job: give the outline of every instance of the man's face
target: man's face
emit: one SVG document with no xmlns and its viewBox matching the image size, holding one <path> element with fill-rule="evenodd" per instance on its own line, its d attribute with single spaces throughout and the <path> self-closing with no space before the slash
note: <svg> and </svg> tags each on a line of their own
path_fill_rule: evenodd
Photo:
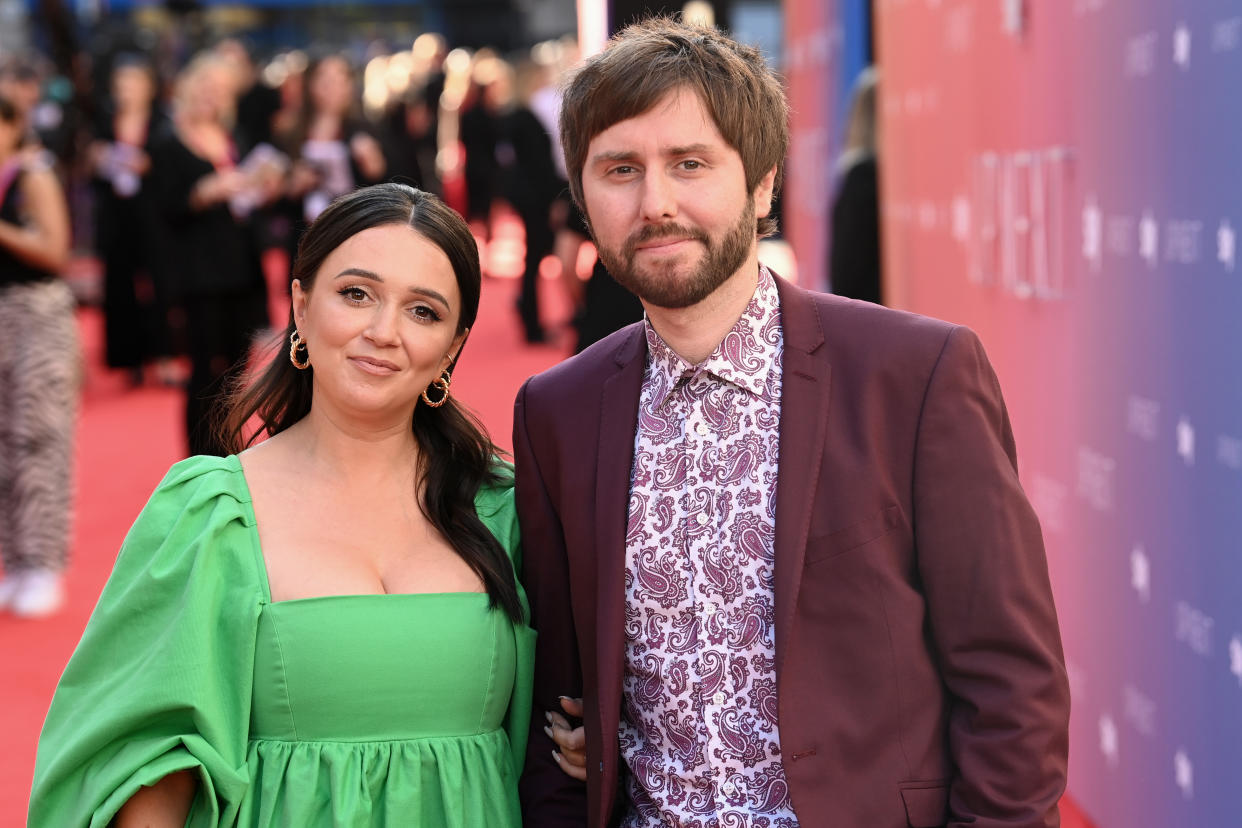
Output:
<svg viewBox="0 0 1242 828">
<path fill-rule="evenodd" d="M 583 198 L 600 257 L 614 279 L 652 306 L 683 309 L 702 301 L 753 259 L 757 241 L 755 217 L 768 215 L 774 171 L 763 178 L 753 194 L 747 192 L 743 162 L 737 151 L 727 144 L 694 91 L 684 88 L 673 91 L 643 114 L 614 124 L 590 140 L 582 176 Z"/>
</svg>

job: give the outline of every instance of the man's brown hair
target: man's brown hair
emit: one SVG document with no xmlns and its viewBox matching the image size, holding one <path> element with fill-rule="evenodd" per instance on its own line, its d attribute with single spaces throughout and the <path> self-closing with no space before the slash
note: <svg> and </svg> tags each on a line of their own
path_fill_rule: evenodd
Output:
<svg viewBox="0 0 1242 828">
<path fill-rule="evenodd" d="M 695 92 L 726 142 L 740 154 L 744 166 L 747 191 L 752 194 L 764 175 L 776 168 L 775 193 L 779 188 L 789 142 L 788 105 L 782 86 L 758 50 L 732 40 L 717 29 L 683 22 L 669 17 L 655 17 L 631 25 L 617 33 L 604 51 L 588 59 L 566 82 L 559 127 L 572 196 L 585 213 L 581 179 L 590 140 L 613 125 L 646 112 L 667 95 L 684 86 Z M 757 221 L 757 234 L 765 237 L 776 230 L 776 220 L 770 215 Z"/>
</svg>

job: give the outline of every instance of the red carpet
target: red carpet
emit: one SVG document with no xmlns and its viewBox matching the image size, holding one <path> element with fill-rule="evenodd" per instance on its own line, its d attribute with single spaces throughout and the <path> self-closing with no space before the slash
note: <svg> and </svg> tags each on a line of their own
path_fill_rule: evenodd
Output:
<svg viewBox="0 0 1242 828">
<path fill-rule="evenodd" d="M 129 525 L 171 463 L 183 457 L 180 391 L 164 389 L 127 390 L 119 373 L 105 371 L 100 362 L 101 321 L 97 312 L 88 310 L 81 314 L 87 373 L 77 451 L 77 511 L 73 555 L 67 578 L 68 604 L 60 614 L 42 621 L 21 621 L 6 613 L 0 614 L 0 651 L 6 674 L 0 711 L 0 731 L 5 737 L 5 750 L 0 751 L 0 826 L 24 825 L 38 734 L 59 674 L 76 644 Z M 520 383 L 531 374 L 548 367 L 567 353 L 568 336 L 562 348 L 521 345 L 514 308 L 517 281 L 491 278 L 485 283 L 480 316 L 454 380 L 454 394 L 475 408 L 499 445 L 509 448 L 513 400 Z M 555 283 L 546 279 L 541 286 L 545 321 L 562 319 L 566 308 Z M 1066 811 L 1065 828 L 1090 828 L 1071 808 Z M 512 265 L 495 261 L 492 272 L 512 272 Z"/>
</svg>

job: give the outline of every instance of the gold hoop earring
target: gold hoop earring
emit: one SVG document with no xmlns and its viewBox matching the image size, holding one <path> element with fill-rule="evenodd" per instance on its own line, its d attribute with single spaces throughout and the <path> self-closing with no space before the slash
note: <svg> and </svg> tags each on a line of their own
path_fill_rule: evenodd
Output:
<svg viewBox="0 0 1242 828">
<path fill-rule="evenodd" d="M 292 364 L 299 370 L 306 370 L 309 366 L 309 355 L 306 343 L 303 339 L 299 330 L 295 329 L 290 336 L 290 341 L 289 358 Z M 299 362 L 299 351 L 302 351 L 302 358 Z"/>
<path fill-rule="evenodd" d="M 424 402 L 430 407 L 437 408 L 443 405 L 448 401 L 450 394 L 451 374 L 446 370 L 436 379 L 422 392 L 421 397 Z M 434 401 L 428 396 L 427 391 L 434 387 L 438 388 L 443 392 L 438 400 Z"/>
</svg>

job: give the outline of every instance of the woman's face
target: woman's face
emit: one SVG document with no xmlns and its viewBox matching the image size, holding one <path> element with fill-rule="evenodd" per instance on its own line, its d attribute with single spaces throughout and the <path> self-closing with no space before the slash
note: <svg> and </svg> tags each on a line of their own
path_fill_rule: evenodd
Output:
<svg viewBox="0 0 1242 828">
<path fill-rule="evenodd" d="M 20 143 L 22 135 L 19 125 L 15 122 L 10 122 L 0 118 L 0 149 L 6 153 L 16 150 Z"/>
<path fill-rule="evenodd" d="M 314 110 L 319 113 L 346 114 L 352 106 L 354 91 L 349 69 L 344 60 L 339 58 L 326 58 L 316 68 L 309 86 L 309 90 Z"/>
<path fill-rule="evenodd" d="M 133 107 L 140 108 L 149 106 L 154 96 L 154 89 L 150 75 L 142 68 L 131 66 L 127 66 L 117 69 L 114 73 L 112 83 L 114 100 L 119 109 Z"/>
<path fill-rule="evenodd" d="M 303 336 L 314 372 L 313 403 L 341 420 L 380 426 L 408 423 L 423 391 L 451 364 L 469 331 L 456 332 L 461 314 L 460 292 L 451 263 L 442 250 L 411 227 L 393 224 L 367 229 L 348 239 L 325 259 L 309 292 L 296 279 L 293 284 L 294 319 Z M 439 399 L 438 389 L 428 396 Z"/>
</svg>

